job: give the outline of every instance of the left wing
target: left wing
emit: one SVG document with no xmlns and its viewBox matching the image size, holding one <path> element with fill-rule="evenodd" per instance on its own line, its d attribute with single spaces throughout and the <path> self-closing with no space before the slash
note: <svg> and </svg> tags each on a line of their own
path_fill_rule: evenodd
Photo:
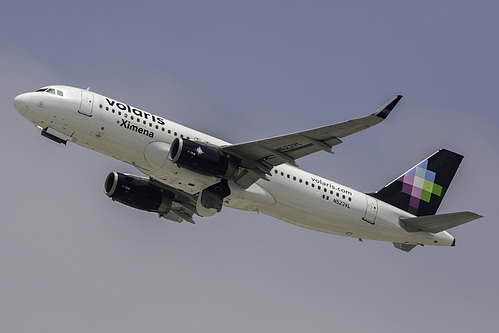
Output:
<svg viewBox="0 0 499 333">
<path fill-rule="evenodd" d="M 260 178 L 266 178 L 266 174 L 270 175 L 270 170 L 275 166 L 285 163 L 297 166 L 295 160 L 299 158 L 321 150 L 332 153 L 331 148 L 336 145 L 343 142 L 339 139 L 365 129 L 377 124 L 386 119 L 389 114 L 400 100 L 402 96 L 398 95 L 375 112 L 368 116 L 300 132 L 239 144 L 225 146 L 221 149 L 227 153 L 239 157 L 242 161 L 241 167 L 244 169 L 240 173 L 236 182 L 243 187 L 247 188 L 254 182 Z"/>
</svg>

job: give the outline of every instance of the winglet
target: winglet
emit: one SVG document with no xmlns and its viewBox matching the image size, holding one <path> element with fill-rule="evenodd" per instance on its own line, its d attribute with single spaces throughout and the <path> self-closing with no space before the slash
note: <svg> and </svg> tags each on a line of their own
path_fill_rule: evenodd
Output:
<svg viewBox="0 0 499 333">
<path fill-rule="evenodd" d="M 396 97 L 389 102 L 383 106 L 377 111 L 372 115 L 374 115 L 383 119 L 386 119 L 390 113 L 400 100 L 401 100 L 402 96 L 403 95 L 397 95 Z"/>
</svg>

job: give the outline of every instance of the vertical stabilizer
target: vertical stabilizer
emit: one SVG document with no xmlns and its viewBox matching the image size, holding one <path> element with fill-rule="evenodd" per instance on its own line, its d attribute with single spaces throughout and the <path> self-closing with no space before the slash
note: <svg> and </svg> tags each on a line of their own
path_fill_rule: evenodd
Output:
<svg viewBox="0 0 499 333">
<path fill-rule="evenodd" d="M 445 149 L 441 149 L 393 181 L 377 192 L 369 195 L 417 216 L 435 215 L 438 208 L 463 158 L 463 156 Z"/>
</svg>

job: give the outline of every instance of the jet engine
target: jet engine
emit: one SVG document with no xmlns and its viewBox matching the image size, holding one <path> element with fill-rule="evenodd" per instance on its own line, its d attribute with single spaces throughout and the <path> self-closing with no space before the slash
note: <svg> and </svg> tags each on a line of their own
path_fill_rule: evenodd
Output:
<svg viewBox="0 0 499 333">
<path fill-rule="evenodd" d="M 235 179 L 238 171 L 240 160 L 230 155 L 225 155 L 214 148 L 206 146 L 196 142 L 183 138 L 176 138 L 172 143 L 169 153 L 169 157 L 174 164 L 200 174 L 226 179 Z"/>
<path fill-rule="evenodd" d="M 107 177 L 105 181 L 104 190 L 105 194 L 112 199 L 125 205 L 141 210 L 152 212 L 156 212 L 164 215 L 170 211 L 174 194 L 148 182 L 146 178 L 137 177 L 132 175 L 115 172 L 111 172 Z"/>
</svg>

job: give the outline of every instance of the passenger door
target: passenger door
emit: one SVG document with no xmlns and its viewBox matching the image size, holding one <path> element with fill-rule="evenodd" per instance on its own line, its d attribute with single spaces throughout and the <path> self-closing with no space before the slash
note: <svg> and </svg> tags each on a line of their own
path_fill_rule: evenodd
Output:
<svg viewBox="0 0 499 333">
<path fill-rule="evenodd" d="M 93 104 L 93 93 L 87 90 L 81 90 L 81 100 L 80 107 L 78 111 L 80 113 L 87 116 L 92 116 Z"/>
</svg>

